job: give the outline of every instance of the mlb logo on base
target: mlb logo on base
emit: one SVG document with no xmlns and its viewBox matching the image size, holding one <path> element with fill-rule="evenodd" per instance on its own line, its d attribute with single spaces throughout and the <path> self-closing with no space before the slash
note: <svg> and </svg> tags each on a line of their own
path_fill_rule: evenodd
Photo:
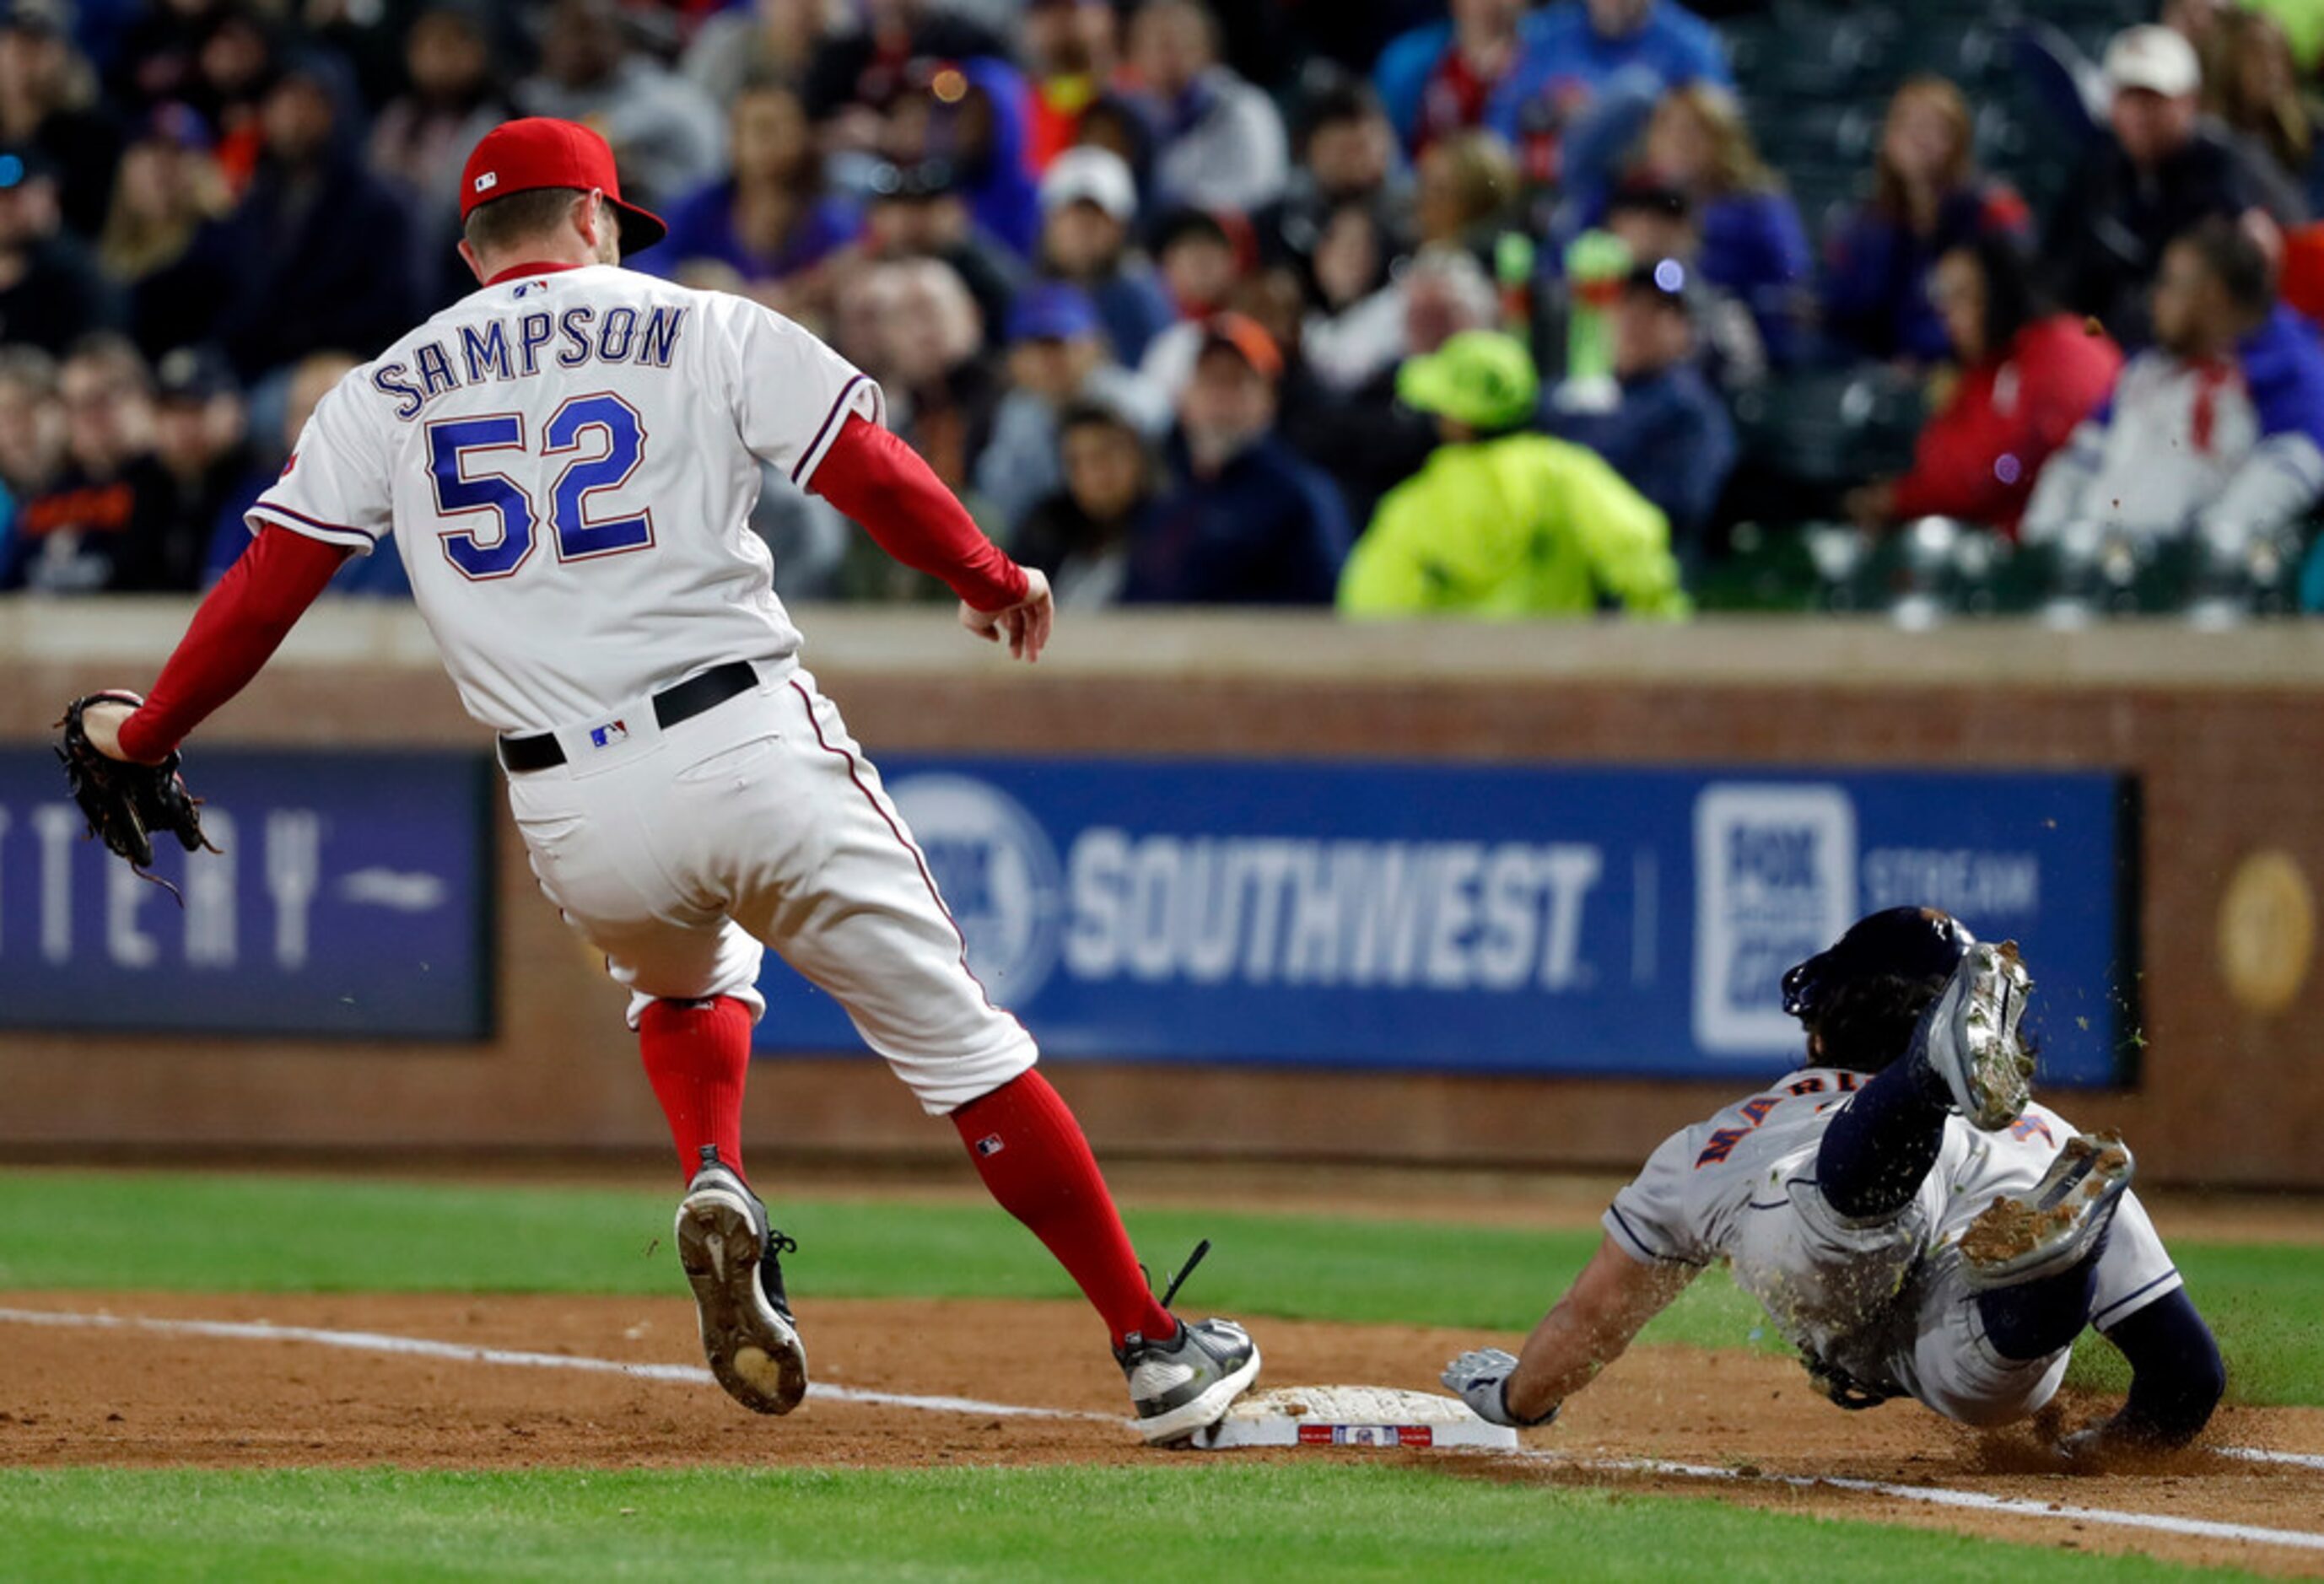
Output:
<svg viewBox="0 0 2324 1584">
<path fill-rule="evenodd" d="M 624 722 L 618 719 L 606 724 L 593 728 L 589 731 L 589 739 L 594 748 L 602 749 L 624 741 L 628 734 Z"/>
</svg>

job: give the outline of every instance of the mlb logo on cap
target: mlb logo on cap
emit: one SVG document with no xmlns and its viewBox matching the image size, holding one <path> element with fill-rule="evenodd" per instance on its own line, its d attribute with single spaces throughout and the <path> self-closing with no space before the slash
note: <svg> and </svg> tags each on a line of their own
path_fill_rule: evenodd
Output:
<svg viewBox="0 0 2324 1584">
<path fill-rule="evenodd" d="M 607 724 L 590 729 L 589 738 L 593 747 L 602 749 L 614 745 L 625 740 L 628 734 L 625 724 L 622 720 L 616 720 Z"/>
<path fill-rule="evenodd" d="M 479 194 L 488 191 L 498 185 L 499 178 L 497 172 L 486 171 L 475 177 L 473 185 L 473 190 Z"/>
</svg>

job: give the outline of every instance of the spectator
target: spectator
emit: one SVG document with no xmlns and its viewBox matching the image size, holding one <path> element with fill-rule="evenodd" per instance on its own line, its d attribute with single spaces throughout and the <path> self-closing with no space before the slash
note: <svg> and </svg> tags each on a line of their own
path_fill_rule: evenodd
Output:
<svg viewBox="0 0 2324 1584">
<path fill-rule="evenodd" d="M 934 0 L 861 0 L 850 8 L 858 15 L 858 26 L 823 36 L 810 63 L 805 86 L 809 117 L 825 130 L 828 147 L 860 150 L 878 148 L 882 138 L 881 118 L 914 61 L 1004 59 L 1010 53 L 1003 41 L 986 27 Z"/>
<path fill-rule="evenodd" d="M 1101 322 L 1086 293 L 1065 282 L 1044 282 L 1027 289 L 1012 308 L 1009 321 L 1008 389 L 994 415 L 991 438 L 975 463 L 974 478 L 978 493 L 1001 523 L 1015 528 L 1036 503 L 1056 489 L 1059 480 L 1059 414 L 1075 401 L 1098 401 L 1136 426 L 1148 438 L 1157 438 L 1169 424 L 1167 405 L 1138 376 L 1112 361 Z"/>
<path fill-rule="evenodd" d="M 952 168 L 956 184 L 980 228 L 1023 259 L 1033 253 L 1039 227 L 1039 204 L 1025 155 L 1028 111 L 1025 84 L 1014 68 L 999 60 L 978 58 L 961 62 L 916 60 L 906 71 L 906 89 L 887 105 L 881 145 L 890 158 L 906 164 L 942 161 Z"/>
<path fill-rule="evenodd" d="M 1024 276 L 1024 267 L 1012 253 L 984 234 L 975 223 L 949 164 L 934 161 L 908 168 L 884 163 L 872 170 L 864 211 L 862 252 L 872 262 L 926 257 L 945 262 L 966 285 L 988 333 L 988 345 L 996 348 L 1007 309 Z M 834 259 L 831 274 L 844 277 L 851 254 Z M 818 296 L 805 306 L 822 307 Z"/>
<path fill-rule="evenodd" d="M 2232 564 L 2251 540 L 2274 533 L 2311 509 L 2324 493 L 2324 355 L 2312 327 L 2273 301 L 2266 258 L 2255 241 L 2231 220 L 2215 216 L 2168 244 L 2152 297 L 2154 348 L 2132 358 L 2107 402 L 2043 468 L 2024 514 L 2021 535 L 2034 543 L 2109 535 L 2148 543 L 2194 535 L 2209 557 Z"/>
<path fill-rule="evenodd" d="M 1976 523 L 2014 537 L 2044 463 L 2102 402 L 2122 369 L 2121 353 L 2106 336 L 2091 334 L 2080 317 L 2051 311 L 2036 287 L 2033 263 L 2015 237 L 1988 232 L 1964 239 L 1939 261 L 1931 287 L 1961 372 L 1943 406 L 1930 419 L 1917 442 L 1912 470 L 1895 480 L 1871 483 L 1849 493 L 1845 510 L 1859 525 L 1869 528 L 1934 514 Z"/>
<path fill-rule="evenodd" d="M 2067 308 L 2098 318 L 2119 342 L 2136 346 L 2147 339 L 2146 293 L 2168 243 L 2209 216 L 2242 216 L 2260 211 L 2285 223 L 2299 218 L 2297 200 L 2219 125 L 2200 113 L 2200 70 L 2192 47 L 2175 31 L 2146 25 L 2117 34 L 2105 55 L 2111 127 L 2066 189 L 2049 226 L 2047 252 L 2062 281 Z"/>
<path fill-rule="evenodd" d="M 23 502 L 45 490 L 61 465 L 63 449 L 62 410 L 56 399 L 56 364 L 47 354 L 27 345 L 0 347 L 0 574 L 13 562 L 17 521 Z"/>
<path fill-rule="evenodd" d="M 63 223 L 82 239 L 93 240 L 105 222 L 122 141 L 115 119 L 96 100 L 90 71 L 72 49 L 66 15 L 57 0 L 14 0 L 0 16 L 0 144 L 39 150 L 58 176 Z"/>
<path fill-rule="evenodd" d="M 228 11 L 229 0 L 160 0 L 144 7 L 122 37 L 113 67 L 112 97 L 139 114 L 164 102 L 190 100 L 194 91 L 198 54 L 217 23 Z"/>
<path fill-rule="evenodd" d="M 153 449 L 161 474 L 154 506 L 154 529 L 163 585 L 189 590 L 198 585 L 216 520 L 226 504 L 238 501 L 252 466 L 246 410 L 232 373 L 219 355 L 207 349 L 182 346 L 163 356 L 154 369 Z"/>
<path fill-rule="evenodd" d="M 1510 217 L 1518 189 L 1517 171 L 1506 148 L 1491 134 L 1467 134 L 1435 143 L 1418 162 L 1416 212 L 1418 241 L 1423 244 L 1462 246 L 1482 257 L 1490 257 L 1495 241 Z"/>
<path fill-rule="evenodd" d="M 761 79 L 804 87 L 821 42 L 833 34 L 844 7 L 832 0 L 747 0 L 705 17 L 681 58 L 680 69 L 715 106 L 727 106 L 746 83 Z"/>
<path fill-rule="evenodd" d="M 1965 240 L 1940 260 L 1929 287 L 1962 369 L 1960 380 L 1920 434 L 1909 474 L 1851 491 L 1844 510 L 1863 528 L 1933 516 L 1976 522 L 2013 539 L 2043 465 L 2101 402 L 2122 370 L 2122 350 L 2072 315 L 2051 312 L 2034 275 L 2034 262 L 2012 236 L 1987 235 Z"/>
<path fill-rule="evenodd" d="M 1486 617 L 1590 614 L 1598 609 L 1602 591 L 1634 613 L 1674 617 L 1687 611 L 1664 515 L 1587 449 L 1530 431 L 1540 393 L 1533 360 L 1521 342 L 1494 331 L 1470 331 L 1452 338 L 1434 354 L 1408 360 L 1398 373 L 1397 390 L 1406 405 L 1434 417 L 1442 441 L 1418 474 L 1387 494 L 1351 555 L 1338 589 L 1338 607 L 1351 616 L 1454 614 Z"/>
<path fill-rule="evenodd" d="M 1387 115 L 1406 150 L 1416 158 L 1439 141 L 1484 126 L 1489 102 L 1517 67 L 1523 51 L 1526 0 L 1452 0 L 1450 19 L 1425 25 L 1397 37 L 1379 56 L 1372 74 Z"/>
<path fill-rule="evenodd" d="M 1220 216 L 1187 207 L 1165 216 L 1155 226 L 1153 240 L 1157 273 L 1177 316 L 1183 320 L 1204 320 L 1229 307 L 1229 295 L 1257 262 L 1252 228 L 1243 216 L 1231 212 Z"/>
<path fill-rule="evenodd" d="M 205 26 L 190 78 L 179 97 L 203 117 L 215 134 L 217 161 L 238 197 L 254 178 L 265 144 L 263 105 L 278 70 L 278 34 L 255 15 L 234 6 L 219 10 Z"/>
<path fill-rule="evenodd" d="M 474 281 L 457 258 L 460 175 L 467 156 L 486 132 L 510 115 L 509 105 L 498 85 L 488 22 L 470 0 L 432 0 L 413 22 L 404 42 L 408 87 L 385 106 L 372 130 L 367 151 L 371 167 L 398 192 L 410 216 L 414 273 L 429 302 L 449 301 L 473 289 Z"/>
<path fill-rule="evenodd" d="M 13 505 L 46 489 L 62 465 L 64 453 L 63 410 L 57 397 L 58 370 L 54 360 L 38 349 L 23 344 L 0 347 L 0 483 Z"/>
<path fill-rule="evenodd" d="M 1719 37 L 1705 23 L 1672 0 L 1560 0 L 1530 19 L 1520 60 L 1488 103 L 1485 124 L 1522 152 L 1528 177 L 1536 181 L 1554 181 L 1561 175 L 1560 140 L 1591 98 L 1619 77 L 1644 88 L 1678 88 L 1700 84 L 1731 88 L 1732 81 Z"/>
<path fill-rule="evenodd" d="M 124 151 L 109 215 L 100 240 L 98 260 L 106 276 L 128 294 L 128 320 L 134 337 L 149 355 L 207 336 L 217 307 L 209 284 L 182 267 L 202 229 L 230 213 L 233 202 L 212 155 L 206 126 L 189 108 L 172 104 L 155 110 L 145 130 Z"/>
<path fill-rule="evenodd" d="M 1111 0 L 1027 0 L 1022 24 L 1022 43 L 1031 90 L 1030 163 L 1035 171 L 1044 170 L 1057 155 L 1078 143 L 1084 114 L 1108 88 L 1120 69 L 1120 23 Z"/>
<path fill-rule="evenodd" d="M 2220 13 L 2200 53 L 2205 109 L 2243 142 L 2246 151 L 2269 159 L 2279 177 L 2297 189 L 2312 213 L 2319 187 L 2315 112 L 2303 88 L 2282 23 L 2263 11 L 2236 8 Z"/>
<path fill-rule="evenodd" d="M 1102 402 L 1079 401 L 1068 405 L 1058 418 L 1058 450 L 1063 485 L 1036 505 L 1019 529 L 1012 548 L 1018 561 L 1046 573 L 1059 607 L 1069 610 L 1091 610 L 1119 603 L 1126 587 L 1130 544 L 1151 534 L 1158 483 L 1153 457 L 1137 423 Z"/>
<path fill-rule="evenodd" d="M 627 198 L 649 206 L 667 202 L 715 177 L 723 152 L 716 110 L 697 87 L 635 51 L 626 36 L 619 0 L 556 0 L 543 22 L 540 71 L 518 86 L 516 101 L 530 115 L 586 122 L 604 135 L 615 151 Z"/>
<path fill-rule="evenodd" d="M 0 587 L 60 594 L 151 591 L 191 585 L 169 582 L 170 560 L 161 532 L 170 482 L 152 456 L 151 376 L 143 359 L 125 337 L 108 332 L 93 335 L 76 345 L 59 371 L 59 392 L 64 416 L 64 466 L 46 489 L 30 494 L 21 504 Z"/>
<path fill-rule="evenodd" d="M 346 354 L 325 351 L 302 358 L 291 370 L 285 390 L 281 428 L 276 435 L 252 446 L 252 465 L 225 500 L 211 526 L 201 583 L 206 588 L 222 577 L 253 538 L 245 519 L 247 509 L 277 480 L 318 402 L 358 364 Z M 332 594 L 409 598 L 410 585 L 401 553 L 410 548 L 399 535 L 386 553 L 347 557 L 327 587 Z"/>
<path fill-rule="evenodd" d="M 1302 277 L 1303 294 L 1311 311 L 1329 320 L 1385 288 L 1400 251 L 1395 240 L 1383 231 L 1374 207 L 1359 200 L 1339 206 L 1323 219 Z"/>
<path fill-rule="evenodd" d="M 1368 386 L 1385 395 L 1393 382 L 1395 368 L 1408 358 L 1434 349 L 1443 339 L 1462 329 L 1487 327 L 1495 322 L 1499 309 L 1499 293 L 1471 253 L 1440 244 L 1422 249 L 1408 266 L 1380 290 L 1334 317 L 1310 316 L 1303 337 L 1308 363 L 1326 388 L 1363 400 Z"/>
<path fill-rule="evenodd" d="M 369 355 L 408 329 L 418 307 L 410 280 L 408 226 L 401 203 L 357 158 L 352 83 L 336 59 L 310 54 L 295 60 L 264 100 L 265 155 L 252 186 L 233 215 L 202 231 L 183 265 L 180 288 L 213 292 L 217 307 L 211 329 L 245 382 L 254 381 L 320 346 L 347 346 Z"/>
<path fill-rule="evenodd" d="M 1000 394 L 998 381 L 981 355 L 983 332 L 973 299 L 957 274 L 937 259 L 914 259 L 880 265 L 863 283 L 864 309 L 874 327 L 868 355 L 856 360 L 880 381 L 887 401 L 890 427 L 922 455 L 940 479 L 957 494 L 969 493 L 973 459 L 984 448 Z"/>
<path fill-rule="evenodd" d="M 56 180 L 44 155 L 35 149 L 0 151 L 0 342 L 32 345 L 56 355 L 93 330 L 115 327 L 121 320 L 121 305 L 86 249 L 61 227 Z"/>
<path fill-rule="evenodd" d="M 1612 362 L 1618 396 L 1612 407 L 1549 402 L 1545 426 L 1552 435 L 1595 451 L 1667 518 L 1671 535 L 1690 562 L 1701 558 L 1702 539 L 1739 453 L 1734 426 L 1724 406 L 1701 372 L 1694 312 L 1686 294 L 1687 270 L 1675 260 L 1642 261 L 1633 269 L 1612 311 Z"/>
<path fill-rule="evenodd" d="M 1341 212 L 1356 208 L 1367 214 L 1373 236 L 1393 239 L 1397 252 L 1411 226 L 1409 186 L 1398 166 L 1396 138 L 1376 96 L 1358 79 L 1340 79 L 1307 98 L 1298 123 L 1297 160 L 1286 197 L 1253 219 L 1263 251 L 1271 258 L 1289 261 L 1304 272 L 1309 272 L 1326 229 Z"/>
<path fill-rule="evenodd" d="M 1876 160 L 1874 194 L 1834 236 L 1827 253 L 1823 296 L 1825 329 L 1858 355 L 1935 364 L 1949 354 L 1946 324 L 1929 294 L 1929 274 L 1938 258 L 1987 233 L 2023 234 L 2028 224 L 2026 207 L 2009 185 L 1977 175 L 1969 108 L 1960 89 L 1945 78 L 1926 75 L 1907 80 L 1891 100 Z"/>
<path fill-rule="evenodd" d="M 1154 508 L 1146 532 L 1132 543 L 1122 594 L 1125 602 L 1185 604 L 1293 604 L 1329 603 L 1347 551 L 1349 534 L 1341 502 L 1326 480 L 1277 437 L 1277 385 L 1285 371 L 1279 348 L 1255 322 L 1230 313 L 1213 319 L 1178 405 L 1179 423 L 1168 447 L 1171 482 Z"/>
<path fill-rule="evenodd" d="M 1673 259 L 1688 270 L 1688 298 L 1694 312 L 1700 354 L 1706 375 L 1720 389 L 1735 391 L 1758 383 L 1766 373 L 1768 357 L 1756 320 L 1744 302 L 1708 281 L 1701 267 L 1702 242 L 1691 201 L 1681 192 L 1648 182 L 1632 182 L 1617 189 L 1609 200 L 1603 230 L 1623 243 L 1632 261 Z"/>
<path fill-rule="evenodd" d="M 1250 213 L 1280 197 L 1287 178 L 1287 143 L 1280 115 L 1266 95 L 1219 61 L 1216 23 L 1199 0 L 1147 0 L 1130 19 L 1130 61 L 1160 133 L 1154 172 L 1155 198 L 1164 205 Z"/>
<path fill-rule="evenodd" d="M 1093 101 L 1081 115 L 1076 147 L 1094 147 L 1115 154 L 1131 173 L 1133 195 L 1142 214 L 1147 196 L 1154 190 L 1154 169 L 1157 148 L 1157 134 L 1140 98 L 1127 91 L 1109 91 Z"/>
<path fill-rule="evenodd" d="M 820 157 L 798 94 L 779 83 L 762 81 L 745 85 L 731 102 L 728 136 L 732 157 L 731 174 L 681 200 L 669 215 L 669 233 L 650 267 L 675 276 L 705 262 L 723 267 L 742 289 L 769 288 L 818 267 L 854 239 L 863 224 L 856 204 L 825 190 Z M 769 296 L 774 307 L 787 307 L 782 293 Z"/>
<path fill-rule="evenodd" d="M 1777 178 L 1758 156 L 1732 95 L 1700 82 L 1665 94 L 1648 124 L 1642 152 L 1642 171 L 1648 181 L 1677 190 L 1689 199 L 1702 237 L 1696 266 L 1704 281 L 1741 300 L 1749 309 L 1770 361 L 1780 365 L 1796 360 L 1803 349 L 1803 310 L 1812 284 L 1810 254 L 1797 210 Z"/>
<path fill-rule="evenodd" d="M 1151 264 L 1130 246 L 1130 226 L 1137 211 L 1137 197 L 1130 168 L 1119 156 L 1102 148 L 1081 145 L 1060 155 L 1045 174 L 1039 189 L 1044 218 L 1040 261 L 1045 272 L 1080 286 L 1091 295 L 1120 363 L 1135 366 L 1145 355 L 1153 339 L 1176 318 L 1169 297 Z"/>
</svg>

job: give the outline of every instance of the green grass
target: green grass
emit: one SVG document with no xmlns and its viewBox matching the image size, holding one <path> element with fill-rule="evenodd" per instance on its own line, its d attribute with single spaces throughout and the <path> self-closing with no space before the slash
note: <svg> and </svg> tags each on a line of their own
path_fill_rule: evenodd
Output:
<svg viewBox="0 0 2324 1584">
<path fill-rule="evenodd" d="M 670 1199 L 645 1192 L 209 1174 L 21 1172 L 0 1174 L 0 1288 L 64 1287 L 202 1291 L 479 1291 L 675 1294 L 682 1289 L 667 1241 Z M 1201 1235 L 1217 1243 L 1190 1292 L 1200 1307 L 1246 1315 L 1436 1324 L 1508 1332 L 1526 1329 L 1596 1244 L 1597 1233 L 1172 1210 L 1132 1211 L 1128 1218 L 1139 1247 L 1159 1269 L 1173 1266 Z M 804 1246 L 789 1267 L 796 1296 L 1072 1296 L 1072 1287 L 1035 1241 L 1009 1218 L 985 1205 L 808 1200 L 779 1203 L 777 1218 Z M 2310 1319 L 2324 1309 L 2324 1248 L 2174 1244 L 2191 1291 L 2220 1334 L 2241 1401 L 2324 1405 L 2324 1332 Z M 1756 1307 L 1720 1273 L 1703 1278 L 1646 1333 L 1648 1340 L 1714 1347 L 1773 1346 Z M 2074 1380 L 2119 1389 L 2110 1349 L 2080 1349 Z"/>
<path fill-rule="evenodd" d="M 1493 1483 L 1438 1469 L 1336 1463 L 918 1472 L 722 1470 L 505 1474 L 57 1470 L 0 1473 L 0 1525 L 14 1577 L 165 1579 L 713 1579 L 731 1576 L 852 1579 L 1107 1578 L 1716 1579 L 1793 1584 L 1807 1574 L 1860 1581 L 2217 1579 L 2238 1576 L 1854 1522 L 1810 1519 L 1698 1501 Z"/>
</svg>

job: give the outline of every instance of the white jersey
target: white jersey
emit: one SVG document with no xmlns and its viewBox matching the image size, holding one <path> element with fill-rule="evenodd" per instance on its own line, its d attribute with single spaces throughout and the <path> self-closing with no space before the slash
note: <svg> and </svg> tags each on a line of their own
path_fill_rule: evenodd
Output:
<svg viewBox="0 0 2324 1584">
<path fill-rule="evenodd" d="M 1815 1193 L 1815 1165 L 1824 1127 L 1864 1076 L 1831 1069 L 1806 1069 L 1784 1078 L 1763 1091 L 1667 1138 L 1603 1217 L 1607 1231 L 1634 1258 L 1703 1266 L 1728 1258 L 1738 1284 L 1759 1301 L 1789 1340 L 1820 1358 L 1847 1363 L 1867 1377 L 1911 1378 L 1895 1351 L 1910 1343 L 1881 1303 L 1888 1294 L 1855 1294 L 1859 1302 L 1825 1303 L 1823 1294 L 1846 1293 L 1846 1284 L 1805 1283 L 1803 1265 L 1844 1261 L 1858 1250 L 1856 1239 Z M 2024 1195 L 2038 1183 L 2074 1129 L 2053 1110 L 2034 1103 L 2006 1129 L 1986 1134 L 1949 1115 L 1940 1153 L 1910 1217 L 1919 1249 L 1932 1255 L 1949 1248 L 1997 1195 Z M 2107 1330 L 2181 1285 L 2172 1260 L 2135 1194 L 2125 1194 L 2098 1265 L 2090 1324 Z"/>
<path fill-rule="evenodd" d="M 883 399 L 874 382 L 798 325 L 742 297 L 695 290 L 609 265 L 528 275 L 481 289 L 420 327 L 342 381 L 316 409 L 284 473 L 247 513 L 253 531 L 269 524 L 368 554 L 393 530 L 420 611 L 471 714 L 502 732 L 531 732 L 590 722 L 703 668 L 733 659 L 785 659 L 800 640 L 772 587 L 770 555 L 748 525 L 765 461 L 805 486 L 851 413 L 881 422 Z"/>
</svg>

